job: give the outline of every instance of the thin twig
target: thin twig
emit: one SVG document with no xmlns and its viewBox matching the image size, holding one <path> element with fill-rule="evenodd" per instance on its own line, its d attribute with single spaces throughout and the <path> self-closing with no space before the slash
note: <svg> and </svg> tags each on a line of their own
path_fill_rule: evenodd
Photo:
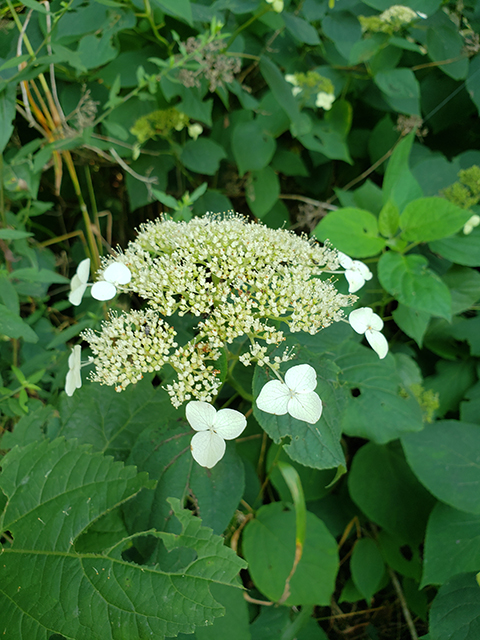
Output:
<svg viewBox="0 0 480 640">
<path fill-rule="evenodd" d="M 20 86 L 26 114 L 26 118 L 29 122 L 31 126 L 34 126 L 35 120 L 31 112 L 27 93 L 26 88 L 25 82 L 20 82 Z M 17 43 L 16 54 L 19 58 L 22 54 L 22 47 L 23 39 L 31 17 L 33 10 L 32 8 L 28 13 L 26 17 L 19 36 Z M 17 65 L 20 72 L 26 65 L 26 63 Z M 42 132 L 44 134 L 43 129 Z"/>
<path fill-rule="evenodd" d="M 281 199 L 294 200 L 303 202 L 307 204 L 311 204 L 311 205 L 333 211 L 338 209 L 338 207 L 329 203 L 310 198 L 299 194 L 280 194 L 279 198 Z"/>
<path fill-rule="evenodd" d="M 412 640 L 418 640 L 418 636 L 409 610 L 400 584 L 396 575 L 390 567 L 389 569 L 389 573 L 394 587 L 401 605 L 402 611 L 406 622 L 409 629 Z"/>
</svg>

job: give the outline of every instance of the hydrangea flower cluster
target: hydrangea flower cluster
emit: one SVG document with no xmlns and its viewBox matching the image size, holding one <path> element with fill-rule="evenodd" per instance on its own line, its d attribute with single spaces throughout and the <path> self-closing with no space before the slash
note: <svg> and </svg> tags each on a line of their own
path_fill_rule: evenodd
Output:
<svg viewBox="0 0 480 640">
<path fill-rule="evenodd" d="M 167 363 L 173 368 L 177 378 L 165 386 L 175 407 L 188 400 L 211 401 L 218 391 L 221 381 L 216 363 L 225 347 L 241 335 L 249 338 L 251 349 L 240 358 L 245 366 L 254 361 L 278 369 L 280 362 L 289 359 L 287 352 L 271 361 L 267 354 L 268 344 L 279 345 L 284 339 L 281 323 L 285 323 L 292 332 L 304 331 L 313 334 L 344 317 L 342 308 L 352 304 L 356 296 L 340 294 L 326 274 L 338 272 L 339 262 L 337 252 L 329 247 L 321 247 L 317 242 L 282 229 L 273 230 L 236 214 L 218 215 L 211 215 L 179 223 L 163 218 L 142 226 L 137 238 L 125 251 L 105 261 L 99 278 L 106 281 L 112 264 L 126 266 L 132 276 L 129 282 L 114 281 L 116 290 L 135 293 L 147 302 L 147 309 L 110 317 L 99 333 L 88 330 L 81 335 L 90 345 L 95 357 L 92 379 L 101 383 L 115 386 L 118 391 L 137 381 L 147 372 L 158 371 Z M 175 330 L 166 319 L 174 315 L 190 314 L 198 318 L 195 338 L 180 345 Z"/>
</svg>

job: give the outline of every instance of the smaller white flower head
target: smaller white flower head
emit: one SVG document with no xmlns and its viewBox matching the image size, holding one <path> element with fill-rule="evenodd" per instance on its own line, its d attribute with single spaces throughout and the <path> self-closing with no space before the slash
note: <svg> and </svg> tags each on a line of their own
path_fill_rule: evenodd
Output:
<svg viewBox="0 0 480 640">
<path fill-rule="evenodd" d="M 466 223 L 463 228 L 463 233 L 466 235 L 470 234 L 476 226 L 477 227 L 480 223 L 480 216 L 475 214 L 466 222 Z"/>
<path fill-rule="evenodd" d="M 349 284 L 349 292 L 354 293 L 364 286 L 365 282 L 371 280 L 373 276 L 368 267 L 362 262 L 357 260 L 353 260 L 348 256 L 342 252 L 338 252 L 339 263 L 345 270 L 345 276 Z"/>
<path fill-rule="evenodd" d="M 320 418 L 322 411 L 322 402 L 318 394 L 314 391 L 317 385 L 317 378 L 315 369 L 307 364 L 292 366 L 286 373 L 284 383 L 279 380 L 273 380 L 265 384 L 256 400 L 257 407 L 261 410 L 276 415 L 284 415 L 288 413 L 294 418 L 314 425 Z"/>
<path fill-rule="evenodd" d="M 82 384 L 81 373 L 81 349 L 80 345 L 73 346 L 73 348 L 68 360 L 69 370 L 66 377 L 65 387 L 65 391 L 68 396 L 72 396 L 74 392 L 77 388 L 81 388 Z"/>
<path fill-rule="evenodd" d="M 98 281 L 93 285 L 91 294 L 95 299 L 103 301 L 112 299 L 117 294 L 117 286 L 128 284 L 131 280 L 131 273 L 129 268 L 121 262 L 112 262 L 105 270 L 103 274 L 103 280 Z"/>
<path fill-rule="evenodd" d="M 203 467 L 212 468 L 223 457 L 226 448 L 225 441 L 237 438 L 244 430 L 247 424 L 245 416 L 239 412 L 228 408 L 217 411 L 211 404 L 201 401 L 190 401 L 186 407 L 186 418 L 192 428 L 197 432 L 191 440 L 191 449 L 192 455 L 196 462 Z"/>
<path fill-rule="evenodd" d="M 188 126 L 188 135 L 195 140 L 203 133 L 203 128 L 200 124 L 196 123 Z"/>
<path fill-rule="evenodd" d="M 380 331 L 383 327 L 383 321 L 378 315 L 373 312 L 371 308 L 366 307 L 354 310 L 349 315 L 349 323 L 356 332 L 360 334 L 364 334 L 372 349 L 376 352 L 381 360 L 388 354 L 388 343 L 386 339 Z"/>
<path fill-rule="evenodd" d="M 90 259 L 88 257 L 79 263 L 76 272 L 71 281 L 69 299 L 70 303 L 76 306 L 80 305 L 85 291 L 88 285 L 88 281 L 90 273 Z"/>
<path fill-rule="evenodd" d="M 330 110 L 335 99 L 335 95 L 321 91 L 317 95 L 315 104 L 317 108 L 322 108 L 325 110 Z"/>
<path fill-rule="evenodd" d="M 267 3 L 272 5 L 273 10 L 278 13 L 282 12 L 284 7 L 284 0 L 266 0 Z"/>
</svg>

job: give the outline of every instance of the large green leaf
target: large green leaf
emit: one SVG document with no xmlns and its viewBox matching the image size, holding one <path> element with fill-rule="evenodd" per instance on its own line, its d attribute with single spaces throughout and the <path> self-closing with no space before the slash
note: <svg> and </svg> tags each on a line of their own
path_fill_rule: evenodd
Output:
<svg viewBox="0 0 480 640">
<path fill-rule="evenodd" d="M 453 22 L 447 18 L 443 24 L 433 26 L 428 29 L 426 42 L 428 54 L 433 61 L 443 63 L 438 66 L 442 71 L 451 77 L 456 80 L 465 79 L 469 68 L 468 57 L 463 53 L 464 41 Z M 452 62 L 445 64 L 443 62 L 448 60 L 452 60 Z"/>
<path fill-rule="evenodd" d="M 400 449 L 393 445 L 383 446 L 369 443 L 359 449 L 354 458 L 348 478 L 348 484 L 351 497 L 366 516 L 385 529 L 397 539 L 416 544 L 422 542 L 429 512 L 433 506 L 434 500 L 418 481 L 410 469 Z"/>
<path fill-rule="evenodd" d="M 165 424 L 172 415 L 181 415 L 172 407 L 167 393 L 159 387 L 153 389 L 150 380 L 145 379 L 135 385 L 131 385 L 121 393 L 117 393 L 114 388 L 96 384 L 87 383 L 71 397 L 61 396 L 59 407 L 60 423 L 56 432 L 49 432 L 50 437 L 59 435 L 69 438 L 77 438 L 80 443 L 92 445 L 95 450 L 113 455 L 118 459 L 124 459 L 128 456 L 138 437 L 145 429 L 153 424 Z"/>
<path fill-rule="evenodd" d="M 16 313 L 3 304 L 0 304 L 0 334 L 14 339 L 22 338 L 28 342 L 34 343 L 38 341 L 38 337 L 34 330 Z"/>
<path fill-rule="evenodd" d="M 452 314 L 454 315 L 462 313 L 472 307 L 480 298 L 480 273 L 476 270 L 470 268 L 457 265 L 452 265 L 448 272 L 443 276 L 443 280 L 450 289 L 452 297 Z"/>
<path fill-rule="evenodd" d="M 278 177 L 274 170 L 269 166 L 257 171 L 253 171 L 250 175 L 247 184 L 246 195 L 246 199 L 249 206 L 254 215 L 261 218 L 271 210 L 277 200 L 280 193 L 280 185 Z"/>
<path fill-rule="evenodd" d="M 383 93 L 388 104 L 396 111 L 406 114 L 420 115 L 420 86 L 412 70 L 408 68 L 396 68 L 391 70 L 381 71 L 374 75 L 374 81 L 378 87 Z"/>
<path fill-rule="evenodd" d="M 16 86 L 14 82 L 6 87 L 7 88 L 0 92 L 0 153 L 2 153 L 6 146 L 13 132 L 13 121 L 15 117 L 15 108 Z"/>
<path fill-rule="evenodd" d="M 389 250 L 381 256 L 378 265 L 378 277 L 383 287 L 400 302 L 410 307 L 450 320 L 451 314 L 451 295 L 449 289 L 437 274 L 428 268 L 428 260 L 423 256 L 415 254 L 403 255 Z"/>
<path fill-rule="evenodd" d="M 385 572 L 385 566 L 378 546 L 374 540 L 370 538 L 363 538 L 356 541 L 350 561 L 350 567 L 353 583 L 368 603 L 370 603 L 371 599 L 378 589 Z"/>
<path fill-rule="evenodd" d="M 471 216 L 471 212 L 457 206 L 443 198 L 432 197 L 418 199 L 408 204 L 400 216 L 401 237 L 410 242 L 428 242 L 441 239 L 453 235 L 462 228 Z"/>
<path fill-rule="evenodd" d="M 215 175 L 219 168 L 221 160 L 227 157 L 223 148 L 218 144 L 208 138 L 201 137 L 196 140 L 189 140 L 185 145 L 182 151 L 181 160 L 187 168 L 197 173 L 209 175 Z"/>
<path fill-rule="evenodd" d="M 427 527 L 424 552 L 424 570 L 422 580 L 422 586 L 433 584 L 442 584 L 447 580 L 460 573 L 474 571 L 480 571 L 480 514 L 473 514 L 460 511 L 442 503 L 437 503 L 431 513 Z"/>
<path fill-rule="evenodd" d="M 421 349 L 423 343 L 423 339 L 431 317 L 430 313 L 411 308 L 399 302 L 397 309 L 393 310 L 392 315 L 399 328 L 408 336 L 414 339 Z"/>
<path fill-rule="evenodd" d="M 480 447 L 480 429 L 475 425 L 452 420 L 447 420 L 426 425 L 423 431 L 406 435 L 401 440 L 410 467 L 425 487 L 440 500 L 459 510 L 480 514 L 480 466 L 478 458 Z"/>
<path fill-rule="evenodd" d="M 432 251 L 451 261 L 460 265 L 475 267 L 480 265 L 480 227 L 476 227 L 470 234 L 466 235 L 461 232 L 460 233 L 444 239 L 431 242 L 429 246 Z"/>
<path fill-rule="evenodd" d="M 432 603 L 430 614 L 430 629 L 429 640 L 477 640 L 480 636 L 480 589 L 473 573 L 457 575 L 442 586 Z"/>
<path fill-rule="evenodd" d="M 329 360 L 317 357 L 302 349 L 300 363 L 308 363 L 316 370 L 318 383 L 316 390 L 324 405 L 322 416 L 317 424 L 311 424 L 295 419 L 288 414 L 279 416 L 260 411 L 254 402 L 253 413 L 258 422 L 271 438 L 278 444 L 285 437 L 291 437 L 291 443 L 284 445 L 284 449 L 292 459 L 306 466 L 318 469 L 325 469 L 337 467 L 341 465 L 345 466 L 345 458 L 340 442 L 341 433 L 339 421 L 345 400 L 344 390 L 338 386 L 339 368 Z M 253 385 L 253 394 L 256 399 L 265 384 L 271 379 L 268 374 L 266 368 L 257 366 L 255 370 Z M 291 367 L 289 363 L 283 370 Z"/>
<path fill-rule="evenodd" d="M 335 361 L 341 372 L 340 380 L 347 385 L 349 392 L 345 409 L 341 417 L 341 429 L 349 435 L 369 439 L 381 444 L 394 440 L 406 432 L 422 430 L 423 424 L 422 413 L 418 402 L 401 378 L 395 357 L 391 355 L 382 360 L 369 348 L 358 345 L 348 347 Z"/>
<path fill-rule="evenodd" d="M 150 477 L 157 480 L 155 490 L 145 491 L 133 501 L 126 506 L 127 523 L 131 531 L 153 527 L 159 530 L 165 530 L 170 520 L 170 508 L 166 501 L 169 495 L 182 499 L 189 495 L 194 499 L 198 513 L 205 525 L 210 527 L 219 534 L 225 530 L 244 492 L 244 471 L 242 461 L 236 453 L 234 443 L 227 443 L 227 450 L 224 458 L 211 469 L 200 467 L 193 459 L 190 452 L 191 429 L 185 420 L 172 419 L 157 426 L 153 426 L 145 431 L 139 438 L 133 449 L 128 462 L 136 465 L 140 470 L 149 472 Z"/>
<path fill-rule="evenodd" d="M 146 474 L 137 474 L 135 470 L 76 443 L 58 439 L 53 442 L 35 443 L 24 448 L 16 448 L 3 459 L 0 487 L 9 500 L 1 517 L 1 530 L 10 532 L 14 542 L 2 552 L 0 592 L 2 623 L 6 636 L 20 640 L 46 640 L 53 632 L 73 640 L 102 640 L 107 637 L 113 640 L 175 636 L 181 631 L 191 633 L 196 625 L 210 624 L 224 610 L 209 593 L 209 583 L 234 584 L 237 573 L 244 563 L 216 536 L 188 511 L 183 511 L 178 501 L 172 499 L 170 503 L 181 530 L 177 536 L 149 531 L 161 539 L 168 550 L 184 547 L 192 550 L 194 559 L 173 575 L 153 566 L 143 567 L 123 560 L 120 553 L 128 540 L 119 539 L 116 545 L 103 553 L 77 552 L 76 541 L 94 521 L 134 495 L 143 487 L 150 485 Z"/>
<path fill-rule="evenodd" d="M 295 556 L 295 512 L 286 510 L 282 503 L 274 503 L 263 507 L 256 513 L 256 518 L 246 525 L 243 536 L 243 551 L 249 565 L 249 570 L 256 587 L 272 601 L 278 601 L 284 593 L 286 581 L 292 569 Z M 302 556 L 290 581 L 289 595 L 284 601 L 286 605 L 305 605 L 309 604 L 328 605 L 334 589 L 336 575 L 338 568 L 338 554 L 336 541 L 328 531 L 324 523 L 311 513 L 307 511 L 306 537 Z"/>
<path fill-rule="evenodd" d="M 321 241 L 329 240 L 335 248 L 355 258 L 363 258 L 379 254 L 385 246 L 385 240 L 379 236 L 377 218 L 368 211 L 347 207 L 330 213 L 324 217 L 314 230 L 313 234 Z"/>
<path fill-rule="evenodd" d="M 275 151 L 276 145 L 275 141 L 271 134 L 257 121 L 252 121 L 248 122 L 241 122 L 236 125 L 233 131 L 231 144 L 233 153 L 238 166 L 240 177 L 246 172 L 254 170 L 261 170 L 269 164 Z M 252 149 L 256 150 L 252 154 Z"/>
</svg>

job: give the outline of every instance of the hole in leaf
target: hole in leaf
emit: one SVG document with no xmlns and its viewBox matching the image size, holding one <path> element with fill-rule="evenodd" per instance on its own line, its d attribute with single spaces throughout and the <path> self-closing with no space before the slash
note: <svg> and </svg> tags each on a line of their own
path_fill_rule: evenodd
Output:
<svg viewBox="0 0 480 640">
<path fill-rule="evenodd" d="M 361 394 L 361 390 L 358 388 L 352 388 L 350 391 L 352 397 L 359 397 Z"/>
<path fill-rule="evenodd" d="M 407 561 L 411 561 L 413 557 L 413 553 L 409 545 L 406 544 L 401 546 L 399 550 L 402 555 Z"/>
</svg>

